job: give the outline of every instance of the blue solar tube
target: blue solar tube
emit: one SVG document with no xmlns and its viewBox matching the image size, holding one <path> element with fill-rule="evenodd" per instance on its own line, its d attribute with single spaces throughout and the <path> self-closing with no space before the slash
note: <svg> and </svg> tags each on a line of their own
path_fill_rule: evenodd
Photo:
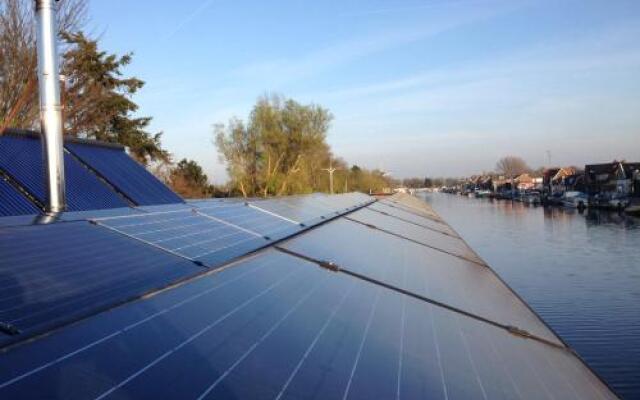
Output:
<svg viewBox="0 0 640 400">
<path fill-rule="evenodd" d="M 182 199 L 142 166 L 127 155 L 122 148 L 94 145 L 89 145 L 81 143 L 68 142 L 64 145 L 68 150 L 99 174 L 118 190 L 137 205 L 148 205 L 178 203 L 183 201 Z"/>
<path fill-rule="evenodd" d="M 7 216 L 11 216 L 33 214 L 37 214 L 42 211 L 38 208 L 21 193 L 8 182 L 0 176 L 0 216 L 4 217 Z"/>
<path fill-rule="evenodd" d="M 2 135 L 0 139 L 0 168 L 9 175 L 20 185 L 40 202 L 45 203 L 46 193 L 44 183 L 41 142 L 37 137 L 27 136 Z M 64 154 L 66 185 L 66 192 L 68 211 L 77 211 L 109 208 L 124 207 L 128 205 L 123 198 L 113 191 L 93 174 L 70 155 Z"/>
</svg>

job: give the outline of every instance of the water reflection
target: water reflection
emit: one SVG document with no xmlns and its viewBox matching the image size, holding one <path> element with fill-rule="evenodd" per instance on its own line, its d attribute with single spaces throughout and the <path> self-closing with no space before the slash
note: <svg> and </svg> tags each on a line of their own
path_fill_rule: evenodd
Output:
<svg viewBox="0 0 640 400">
<path fill-rule="evenodd" d="M 593 210 L 582 212 L 569 208 L 531 206 L 512 201 L 467 198 L 461 196 L 441 194 L 427 194 L 426 199 L 442 217 L 456 229 L 481 257 L 485 259 L 579 354 L 625 398 L 640 398 L 640 288 L 640 220 L 622 213 Z"/>
<path fill-rule="evenodd" d="M 640 226 L 640 219 L 628 215 L 622 212 L 618 212 L 601 210 L 588 210 L 586 213 L 586 219 L 587 225 L 615 225 L 625 229 L 638 229 Z"/>
</svg>

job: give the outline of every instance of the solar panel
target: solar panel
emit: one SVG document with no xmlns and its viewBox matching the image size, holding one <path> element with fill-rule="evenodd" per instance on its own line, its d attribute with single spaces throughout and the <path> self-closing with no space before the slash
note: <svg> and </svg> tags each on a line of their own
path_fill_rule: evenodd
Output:
<svg viewBox="0 0 640 400">
<path fill-rule="evenodd" d="M 341 274 L 328 272 L 301 260 L 271 250 L 218 273 L 201 277 L 176 288 L 113 310 L 77 324 L 73 330 L 58 331 L 30 345 L 15 348 L 0 357 L 0 395 L 4 398 L 169 398 L 202 399 L 261 398 L 280 399 L 320 398 L 324 399 L 421 398 L 439 398 L 534 399 L 552 393 L 554 398 L 616 398 L 571 352 L 532 341 L 384 288 Z"/>
<path fill-rule="evenodd" d="M 384 205 L 401 210 L 438 221 L 442 221 L 440 217 L 432 209 L 425 207 L 425 202 L 414 196 L 406 195 L 406 194 L 401 197 L 382 198 L 378 202 L 378 204 Z"/>
<path fill-rule="evenodd" d="M 265 212 L 243 203 L 216 202 L 218 203 L 203 204 L 201 203 L 197 209 L 202 214 L 221 220 L 271 239 L 277 239 L 296 232 L 302 229 L 300 225 L 294 223 L 288 219 L 280 217 L 274 214 Z"/>
<path fill-rule="evenodd" d="M 0 270 L 0 322 L 24 332 L 13 337 L 0 337 L 0 343 L 13 339 L 22 339 L 26 335 L 91 313 L 111 305 L 165 285 L 203 270 L 191 262 L 173 256 L 85 222 L 71 222 L 46 225 L 0 228 L 0 252 L 2 259 Z"/>
<path fill-rule="evenodd" d="M 291 223 L 312 223 L 335 213 L 312 196 L 301 196 L 299 197 L 270 199 L 266 200 L 253 200 L 249 202 L 250 206 L 265 212 L 269 212 L 288 219 Z"/>
<path fill-rule="evenodd" d="M 367 208 L 378 213 L 386 214 L 400 220 L 425 226 L 434 230 L 438 230 L 456 236 L 458 235 L 446 224 L 435 218 L 431 217 L 424 213 L 409 211 L 401 208 L 380 202 L 376 202 L 368 206 Z"/>
<path fill-rule="evenodd" d="M 374 200 L 371 197 L 357 192 L 353 192 L 351 193 L 346 193 L 333 195 L 321 194 L 315 194 L 316 199 L 318 199 L 324 204 L 335 210 L 340 210 L 352 208 L 360 206 L 366 204 L 370 203 Z"/>
<path fill-rule="evenodd" d="M 18 182 L 21 186 L 42 203 L 45 203 L 45 191 L 43 174 L 42 151 L 39 138 L 28 136 L 22 136 L 2 135 L 0 139 L 0 168 Z M 65 153 L 64 155 L 66 186 L 66 195 L 68 210 L 75 211 L 107 208 L 124 207 L 128 204 L 117 194 L 100 181 L 97 177 L 69 155 Z"/>
<path fill-rule="evenodd" d="M 251 206 L 263 211 L 272 213 L 288 219 L 291 223 L 303 223 L 307 225 L 312 225 L 321 221 L 324 219 L 331 218 L 369 202 L 374 201 L 370 198 L 364 199 L 358 194 L 353 194 L 349 194 L 328 196 L 329 195 L 317 194 L 305 196 L 296 196 L 263 200 L 253 200 L 248 202 Z"/>
<path fill-rule="evenodd" d="M 132 216 L 96 219 L 97 223 L 122 234 L 188 259 L 200 261 L 208 266 L 216 266 L 230 259 L 266 245 L 270 242 L 258 233 L 197 212 L 190 210 L 175 210 Z"/>
<path fill-rule="evenodd" d="M 369 277 L 402 288 L 501 323 L 518 327 L 552 342 L 560 343 L 557 338 L 522 301 L 513 294 L 489 268 L 468 261 L 362 225 L 343 219 L 338 219 L 292 239 L 280 246 L 316 259 L 325 260 Z M 449 238 L 453 242 L 459 239 Z M 430 288 L 427 292 L 425 284 Z"/>
<path fill-rule="evenodd" d="M 90 145 L 68 142 L 64 146 L 71 152 L 99 174 L 128 198 L 138 205 L 146 205 L 176 203 L 182 202 L 183 200 L 144 168 L 125 153 L 122 148 Z"/>
<path fill-rule="evenodd" d="M 0 217 L 8 216 L 34 214 L 38 214 L 41 210 L 38 208 L 21 193 L 17 190 L 8 182 L 0 176 Z"/>
<path fill-rule="evenodd" d="M 458 236 L 454 234 L 443 225 L 441 227 L 431 227 L 420 222 L 412 222 L 389 215 L 381 214 L 372 210 L 367 207 L 348 215 L 348 219 L 357 221 L 370 227 L 399 236 L 434 249 L 436 249 L 448 254 L 452 254 L 473 262 L 484 265 L 484 263 Z"/>
<path fill-rule="evenodd" d="M 26 226 L 29 225 L 37 224 L 38 220 L 42 218 L 42 214 L 33 214 L 31 215 L 19 215 L 4 217 L 0 217 L 0 227 Z"/>
</svg>

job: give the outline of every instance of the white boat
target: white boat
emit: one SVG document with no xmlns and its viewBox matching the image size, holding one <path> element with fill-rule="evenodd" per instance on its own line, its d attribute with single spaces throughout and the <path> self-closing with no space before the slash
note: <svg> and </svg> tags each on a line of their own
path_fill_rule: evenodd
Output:
<svg viewBox="0 0 640 400">
<path fill-rule="evenodd" d="M 541 193 L 537 191 L 533 191 L 526 193 L 523 197 L 523 202 L 527 204 L 534 205 L 541 204 Z"/>
<path fill-rule="evenodd" d="M 588 199 L 587 195 L 581 192 L 575 191 L 567 191 L 564 195 L 561 201 L 563 206 L 571 208 L 575 208 L 582 209 L 586 208 L 588 203 Z"/>
<path fill-rule="evenodd" d="M 622 210 L 626 208 L 629 204 L 629 202 L 630 202 L 628 197 L 622 194 L 617 194 L 612 195 L 610 200 L 608 202 L 609 207 L 616 210 Z"/>
</svg>

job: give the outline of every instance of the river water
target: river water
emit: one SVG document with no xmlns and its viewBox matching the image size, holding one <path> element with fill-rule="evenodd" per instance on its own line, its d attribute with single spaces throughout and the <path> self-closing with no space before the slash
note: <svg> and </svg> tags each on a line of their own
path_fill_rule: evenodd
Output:
<svg viewBox="0 0 640 400">
<path fill-rule="evenodd" d="M 640 219 L 608 212 L 586 212 L 582 214 L 570 209 L 534 207 L 511 201 L 469 198 L 450 194 L 429 193 L 421 195 L 468 243 L 479 255 L 501 275 L 578 354 L 625 399 L 640 399 Z"/>
</svg>

